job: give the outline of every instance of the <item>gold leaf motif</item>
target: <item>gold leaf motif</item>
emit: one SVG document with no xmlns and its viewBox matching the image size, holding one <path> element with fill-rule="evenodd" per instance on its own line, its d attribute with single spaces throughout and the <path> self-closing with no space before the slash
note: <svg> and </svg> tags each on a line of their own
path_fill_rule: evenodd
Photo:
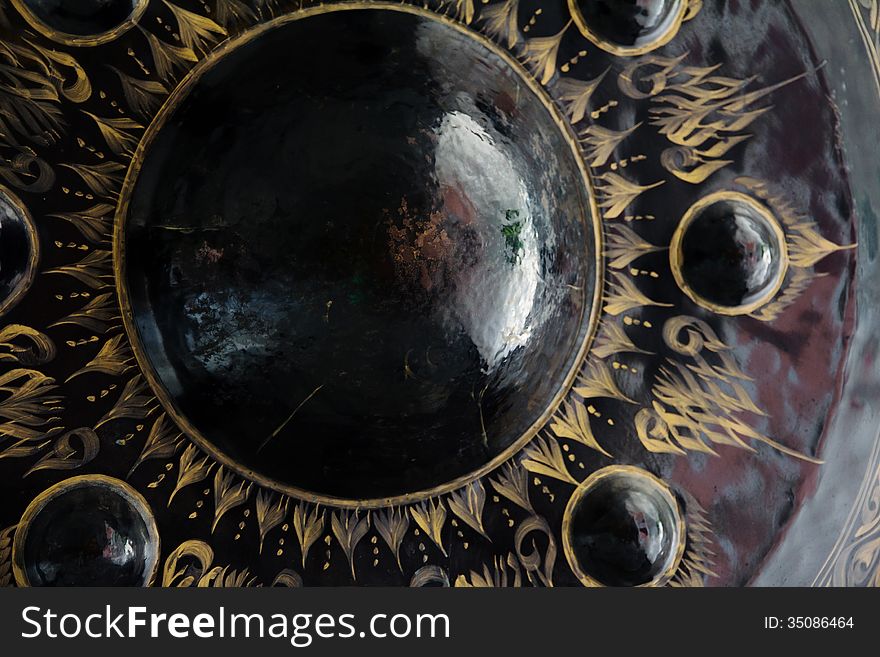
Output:
<svg viewBox="0 0 880 657">
<path fill-rule="evenodd" d="M 126 167 L 116 162 L 106 161 L 98 164 L 67 164 L 63 163 L 59 165 L 75 172 L 95 195 L 108 198 L 114 198 L 121 186 Z"/>
<path fill-rule="evenodd" d="M 535 440 L 524 450 L 524 458 L 521 464 L 530 472 L 551 477 L 574 485 L 578 483 L 569 472 L 565 463 L 565 458 L 557 441 L 549 437 L 543 437 Z"/>
<path fill-rule="evenodd" d="M 67 265 L 46 271 L 45 274 L 60 274 L 70 276 L 87 286 L 96 290 L 104 288 L 111 284 L 106 279 L 112 279 L 112 252 L 104 250 L 94 250 L 77 263 L 72 265 Z"/>
<path fill-rule="evenodd" d="M 151 406 L 156 400 L 150 389 L 144 381 L 142 374 L 137 374 L 127 382 L 114 407 L 104 415 L 95 428 L 99 428 L 109 422 L 121 419 L 130 419 L 143 420 L 154 410 Z"/>
<path fill-rule="evenodd" d="M 686 548 L 679 566 L 668 585 L 672 587 L 703 587 L 705 578 L 716 576 L 713 570 L 715 553 L 712 548 L 714 532 L 705 510 L 691 494 L 682 490 L 685 506 L 685 524 L 687 531 Z"/>
<path fill-rule="evenodd" d="M 451 511 L 469 526 L 487 539 L 491 541 L 483 526 L 482 516 L 485 504 L 485 490 L 483 484 L 478 480 L 461 489 L 451 493 L 448 499 L 448 505 Z"/>
<path fill-rule="evenodd" d="M 588 414 L 584 404 L 576 402 L 564 402 L 561 408 L 554 417 L 549 427 L 558 438 L 566 438 L 574 440 L 609 457 L 614 458 L 598 442 L 592 432 Z"/>
<path fill-rule="evenodd" d="M 151 118 L 169 93 L 168 89 L 160 82 L 151 80 L 143 80 L 130 76 L 115 68 L 110 67 L 119 77 L 125 99 L 130 109 L 135 113 L 145 118 Z"/>
<path fill-rule="evenodd" d="M 154 422 L 140 455 L 129 471 L 128 476 L 130 477 L 134 470 L 145 461 L 153 459 L 167 459 L 173 457 L 181 445 L 182 435 L 167 419 L 166 414 L 162 413 Z"/>
<path fill-rule="evenodd" d="M 289 499 L 285 496 L 278 496 L 277 502 L 274 495 L 266 493 L 262 490 L 259 490 L 256 497 L 255 507 L 260 537 L 259 546 L 259 551 L 261 555 L 266 534 L 283 522 L 288 510 Z"/>
<path fill-rule="evenodd" d="M 62 428 L 50 426 L 61 420 L 58 416 L 63 410 L 63 397 L 56 394 L 58 387 L 54 379 L 34 370 L 24 369 L 14 369 L 0 375 L 0 394 L 5 395 L 0 404 L 0 442 L 11 440 L 13 444 L 4 448 L 0 454 L 0 458 L 17 458 L 29 456 L 43 449 Z"/>
<path fill-rule="evenodd" d="M 672 304 L 663 303 L 652 300 L 640 291 L 630 279 L 624 275 L 617 272 L 611 272 L 605 298 L 604 311 L 611 315 L 618 315 L 645 306 L 672 307 Z"/>
<path fill-rule="evenodd" d="M 454 4 L 454 8 L 453 12 L 456 19 L 457 20 L 467 25 L 470 25 L 474 18 L 475 12 L 474 0 L 453 0 Z"/>
<path fill-rule="evenodd" d="M 198 459 L 200 453 L 194 445 L 189 445 L 184 451 L 180 459 L 178 469 L 178 477 L 176 485 L 169 498 L 168 504 L 169 508 L 175 497 L 183 488 L 202 481 L 208 477 L 214 465 L 213 461 L 208 456 Z"/>
<path fill-rule="evenodd" d="M 441 499 L 435 500 L 430 500 L 424 501 L 415 506 L 410 507 L 410 514 L 417 525 L 435 544 L 440 549 L 444 556 L 448 556 L 447 555 L 442 539 L 442 531 L 445 524 L 447 513 L 446 509 Z"/>
<path fill-rule="evenodd" d="M 378 511 L 373 514 L 373 523 L 376 530 L 391 550 L 394 556 L 399 569 L 403 572 L 400 555 L 400 549 L 410 525 L 410 520 L 408 515 L 396 508 L 391 508 Z"/>
<path fill-rule="evenodd" d="M 56 355 L 56 349 L 54 343 L 49 337 L 33 328 L 16 324 L 9 324 L 0 329 L 0 362 L 11 362 L 30 367 L 47 363 L 54 359 Z"/>
<path fill-rule="evenodd" d="M 609 266 L 615 269 L 622 269 L 628 266 L 637 259 L 649 253 L 662 251 L 665 247 L 656 246 L 643 239 L 629 227 L 621 224 L 609 225 L 606 234 L 607 242 L 604 255 L 610 259 Z"/>
<path fill-rule="evenodd" d="M 569 77 L 562 77 L 555 85 L 555 91 L 571 123 L 575 124 L 581 121 L 589 110 L 589 104 L 593 94 L 606 75 L 609 69 L 607 69 L 602 73 L 592 80 L 581 80 Z"/>
<path fill-rule="evenodd" d="M 784 310 L 798 299 L 814 279 L 824 275 L 818 275 L 807 269 L 791 268 L 789 277 L 783 290 L 772 302 L 753 312 L 749 316 L 762 321 L 772 321 L 779 317 Z"/>
<path fill-rule="evenodd" d="M 120 312 L 113 293 L 104 293 L 93 298 L 79 310 L 69 314 L 60 320 L 51 324 L 49 328 L 65 325 L 75 325 L 97 333 L 105 333 L 109 331 L 112 324 L 120 320 Z"/>
<path fill-rule="evenodd" d="M 639 185 L 630 181 L 615 173 L 605 173 L 597 178 L 598 183 L 596 189 L 600 198 L 599 207 L 604 211 L 603 215 L 605 219 L 617 219 L 635 199 L 645 192 L 663 185 L 665 181 L 661 181 L 647 185 Z"/>
<path fill-rule="evenodd" d="M 131 119 L 123 117 L 119 118 L 102 118 L 83 110 L 85 114 L 94 120 L 105 142 L 110 150 L 119 157 L 130 158 L 139 141 L 139 137 L 133 135 L 130 131 L 143 131 L 143 126 Z"/>
<path fill-rule="evenodd" d="M 69 377 L 66 382 L 86 373 L 101 373 L 106 375 L 118 377 L 134 366 L 131 362 L 133 358 L 130 347 L 123 334 L 119 334 L 107 340 L 93 359 L 82 368 Z"/>
<path fill-rule="evenodd" d="M 232 509 L 245 503 L 249 497 L 251 490 L 251 483 L 239 479 L 235 474 L 229 472 L 222 466 L 216 471 L 213 482 L 214 504 L 214 517 L 211 529 L 213 533 L 222 517 Z"/>
<path fill-rule="evenodd" d="M 622 393 L 614 380 L 610 370 L 602 360 L 588 360 L 584 370 L 578 375 L 574 392 L 586 399 L 599 397 L 614 399 L 630 403 L 636 403 Z"/>
<path fill-rule="evenodd" d="M 362 518 L 358 517 L 358 511 L 341 510 L 331 515 L 331 530 L 342 548 L 350 564 L 352 578 L 356 580 L 356 572 L 354 560 L 355 551 L 359 543 L 366 535 L 370 527 L 370 518 L 369 513 Z"/>
<path fill-rule="evenodd" d="M 741 418 L 743 413 L 764 415 L 750 397 L 743 384 L 747 379 L 728 352 L 729 348 L 717 336 L 707 323 L 693 317 L 679 316 L 667 321 L 663 333 L 667 346 L 682 355 L 690 357 L 693 362 L 686 364 L 670 359 L 668 366 L 662 367 L 656 376 L 652 391 L 654 401 L 651 409 L 643 409 L 636 417 L 637 434 L 649 451 L 675 451 L 666 447 L 677 447 L 686 451 L 697 451 L 717 456 L 714 446 L 724 445 L 755 452 L 750 442 L 763 443 L 783 453 L 808 462 L 817 463 L 821 461 L 791 449 L 759 432 Z M 717 365 L 709 363 L 705 356 L 707 351 L 721 362 Z"/>
<path fill-rule="evenodd" d="M 788 253 L 790 262 L 793 266 L 805 268 L 813 266 L 819 261 L 834 252 L 844 250 L 853 249 L 856 245 L 840 246 L 822 237 L 814 228 L 815 224 L 810 223 L 797 224 L 787 236 Z"/>
<path fill-rule="evenodd" d="M 184 9 L 166 0 L 162 1 L 171 10 L 178 24 L 178 29 L 181 42 L 187 47 L 193 50 L 199 50 L 206 53 L 213 44 L 217 42 L 220 36 L 227 36 L 227 30 L 207 17 Z"/>
<path fill-rule="evenodd" d="M 23 147 L 23 141 L 45 146 L 56 143 L 66 125 L 59 103 L 59 94 L 50 77 L 50 67 L 45 58 L 28 43 L 15 44 L 3 39 L 0 43 L 0 59 L 4 72 L 4 78 L 0 83 L 0 131 L 11 146 Z"/>
<path fill-rule="evenodd" d="M 115 209 L 113 205 L 101 203 L 84 210 L 75 212 L 48 214 L 47 216 L 61 219 L 70 223 L 79 230 L 83 237 L 94 244 L 101 244 L 109 241 L 111 237 L 113 216 Z"/>
<path fill-rule="evenodd" d="M 527 511 L 535 513 L 529 498 L 528 472 L 518 464 L 508 462 L 496 476 L 489 481 L 498 493 Z"/>
<path fill-rule="evenodd" d="M 510 552 L 506 558 L 499 556 L 494 556 L 491 567 L 484 563 L 482 572 L 470 571 L 468 576 L 459 575 L 454 584 L 455 588 L 477 588 L 522 587 L 522 571 L 514 555 Z M 508 574 L 508 567 L 512 571 Z"/>
<path fill-rule="evenodd" d="M 522 56 L 527 66 L 532 69 L 542 85 L 546 85 L 556 73 L 558 54 L 562 39 L 572 21 L 570 21 L 557 35 L 528 39 L 523 47 Z"/>
<path fill-rule="evenodd" d="M 625 332 L 623 328 L 616 322 L 606 318 L 601 325 L 590 353 L 595 356 L 601 359 L 605 359 L 613 355 L 621 353 L 637 353 L 651 355 L 653 353 L 637 347 Z"/>
<path fill-rule="evenodd" d="M 257 16 L 250 7 L 241 0 L 216 0 L 213 15 L 218 23 L 228 28 L 235 24 L 249 24 L 257 20 Z"/>
<path fill-rule="evenodd" d="M 484 24 L 483 28 L 488 35 L 497 41 L 505 43 L 510 50 L 519 42 L 518 13 L 519 0 L 507 0 L 483 8 L 480 17 Z"/>
<path fill-rule="evenodd" d="M 642 123 L 638 123 L 627 130 L 617 131 L 593 124 L 581 133 L 580 142 L 585 148 L 589 166 L 594 168 L 604 166 L 614 154 L 619 144 L 640 127 Z M 619 178 L 615 174 L 608 174 Z M 657 183 L 656 186 L 662 183 Z"/>
<path fill-rule="evenodd" d="M 198 57 L 191 47 L 173 45 L 161 40 L 149 31 L 140 28 L 148 42 L 156 71 L 159 78 L 165 82 L 173 83 L 176 70 L 188 70 L 192 64 L 198 61 Z"/>
<path fill-rule="evenodd" d="M 100 440 L 93 429 L 85 427 L 67 432 L 56 440 L 51 451 L 39 459 L 36 464 L 22 476 L 26 477 L 41 470 L 48 470 L 65 471 L 79 468 L 95 459 L 100 449 Z M 75 442 L 79 443 L 78 447 Z"/>
<path fill-rule="evenodd" d="M 314 506 L 310 513 L 304 503 L 298 503 L 294 510 L 293 517 L 293 526 L 301 547 L 302 561 L 303 568 L 305 568 L 306 561 L 311 548 L 320 537 L 324 527 L 325 516 L 325 512 L 320 510 L 318 506 Z"/>
<path fill-rule="evenodd" d="M 652 123 L 675 146 L 661 153 L 661 163 L 665 169 L 680 179 L 692 184 L 700 184 L 733 161 L 719 159 L 735 146 L 749 139 L 751 135 L 742 133 L 750 124 L 769 110 L 769 106 L 752 109 L 753 105 L 773 92 L 805 77 L 806 72 L 778 83 L 751 91 L 745 91 L 755 78 L 751 77 L 743 80 L 714 75 L 720 66 L 677 68 L 677 63 L 657 74 L 663 77 L 662 83 L 655 80 L 654 88 L 666 92 L 652 99 L 658 106 L 651 109 Z"/>
</svg>

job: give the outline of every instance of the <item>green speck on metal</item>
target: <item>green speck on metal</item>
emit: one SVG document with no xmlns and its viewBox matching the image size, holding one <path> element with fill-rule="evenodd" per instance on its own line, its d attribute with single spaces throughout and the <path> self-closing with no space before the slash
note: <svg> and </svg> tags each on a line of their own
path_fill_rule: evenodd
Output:
<svg viewBox="0 0 880 657">
<path fill-rule="evenodd" d="M 519 264 L 524 246 L 520 236 L 523 227 L 523 223 L 519 218 L 520 212 L 517 210 L 510 209 L 505 212 L 505 222 L 502 226 L 501 231 L 505 240 L 506 252 L 505 256 L 508 262 L 514 265 Z"/>
</svg>

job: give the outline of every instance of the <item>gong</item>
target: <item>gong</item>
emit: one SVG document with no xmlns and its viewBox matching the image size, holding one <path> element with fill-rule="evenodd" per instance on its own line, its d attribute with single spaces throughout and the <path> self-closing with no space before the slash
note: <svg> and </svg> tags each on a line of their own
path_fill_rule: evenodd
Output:
<svg viewBox="0 0 880 657">
<path fill-rule="evenodd" d="M 818 3 L 807 0 L 593 0 L 390 3 L 378 1 L 13 0 L 0 21 L 0 470 L 0 586 L 242 586 L 861 586 L 877 582 L 880 449 L 876 327 L 880 76 L 876 0 Z"/>
</svg>

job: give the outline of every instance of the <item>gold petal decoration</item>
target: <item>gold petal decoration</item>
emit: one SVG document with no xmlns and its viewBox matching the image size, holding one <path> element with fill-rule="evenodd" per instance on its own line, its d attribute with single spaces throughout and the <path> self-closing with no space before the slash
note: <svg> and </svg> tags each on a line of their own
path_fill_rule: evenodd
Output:
<svg viewBox="0 0 880 657">
<path fill-rule="evenodd" d="M 370 518 L 369 513 L 360 519 L 358 511 L 341 510 L 331 515 L 331 530 L 342 548 L 350 564 L 352 578 L 357 580 L 354 560 L 355 550 L 370 528 Z"/>
<path fill-rule="evenodd" d="M 665 181 L 659 181 L 653 184 L 641 185 L 630 181 L 615 173 L 608 172 L 597 177 L 596 189 L 600 198 L 599 207 L 604 211 L 603 215 L 605 219 L 614 219 L 619 217 L 635 199 L 645 192 L 663 185 Z"/>
<path fill-rule="evenodd" d="M 644 350 L 636 346 L 619 324 L 607 318 L 601 324 L 590 353 L 595 356 L 601 359 L 605 359 L 613 355 L 621 353 L 636 353 L 648 355 L 652 355 L 652 352 Z"/>
<path fill-rule="evenodd" d="M 484 24 L 485 31 L 494 39 L 506 44 L 511 50 L 519 41 L 518 12 L 519 0 L 507 0 L 484 7 L 481 12 L 480 17 Z"/>
<path fill-rule="evenodd" d="M 293 517 L 293 526 L 301 547 L 302 563 L 304 569 L 309 552 L 314 543 L 319 539 L 324 528 L 325 512 L 320 510 L 318 506 L 314 506 L 310 513 L 305 503 L 298 503 L 294 510 Z"/>
<path fill-rule="evenodd" d="M 114 407 L 104 415 L 95 428 L 99 428 L 109 422 L 121 419 L 131 419 L 142 420 L 146 418 L 156 409 L 152 406 L 156 399 L 151 390 L 144 380 L 142 374 L 137 374 L 127 382 Z"/>
<path fill-rule="evenodd" d="M 154 422 L 139 456 L 128 472 L 129 477 L 139 465 L 148 460 L 157 459 L 167 459 L 174 456 L 182 444 L 183 436 L 167 419 L 166 413 L 162 413 Z"/>
<path fill-rule="evenodd" d="M 169 8 L 177 21 L 180 40 L 185 46 L 191 49 L 206 52 L 208 48 L 218 41 L 220 37 L 224 37 L 228 34 L 225 28 L 206 17 L 184 9 L 166 0 L 162 1 Z"/>
<path fill-rule="evenodd" d="M 523 454 L 524 458 L 522 464 L 530 472 L 551 477 L 577 486 L 577 481 L 568 471 L 563 453 L 556 439 L 544 436 L 535 440 L 526 447 Z"/>
<path fill-rule="evenodd" d="M 273 529 L 283 522 L 288 510 L 289 499 L 285 496 L 277 496 L 277 500 L 273 494 L 267 493 L 262 490 L 258 490 L 255 501 L 255 505 L 258 527 L 260 536 L 259 543 L 259 552 L 262 554 L 263 545 L 267 534 Z"/>
<path fill-rule="evenodd" d="M 483 526 L 482 516 L 485 503 L 485 490 L 483 484 L 478 480 L 461 489 L 451 493 L 448 500 L 449 509 L 470 527 L 487 539 L 491 541 Z"/>
<path fill-rule="evenodd" d="M 80 211 L 63 213 L 51 213 L 46 216 L 62 219 L 74 225 L 86 239 L 94 244 L 101 244 L 109 241 L 111 237 L 113 216 L 115 208 L 112 204 L 101 203 Z"/>
<path fill-rule="evenodd" d="M 232 509 L 243 504 L 248 500 L 252 486 L 251 482 L 240 479 L 233 473 L 227 472 L 224 467 L 220 466 L 215 473 L 213 484 L 214 504 L 215 508 L 211 531 L 213 533 L 222 517 Z"/>
<path fill-rule="evenodd" d="M 498 493 L 524 509 L 534 514 L 534 510 L 529 497 L 528 474 L 527 470 L 512 462 L 508 462 L 495 477 L 490 480 L 492 486 Z"/>
<path fill-rule="evenodd" d="M 120 376 L 134 366 L 133 362 L 134 358 L 129 345 L 122 333 L 107 340 L 93 359 L 83 367 L 66 379 L 66 383 L 77 377 L 89 373 L 100 373 L 110 376 Z"/>
<path fill-rule="evenodd" d="M 119 306 L 113 293 L 105 293 L 94 297 L 84 306 L 79 310 L 72 312 L 56 322 L 52 323 L 49 328 L 66 325 L 75 325 L 96 333 L 107 333 L 120 318 Z"/>
<path fill-rule="evenodd" d="M 611 455 L 598 442 L 592 432 L 587 411 L 583 403 L 576 402 L 564 402 L 561 408 L 554 417 L 550 427 L 554 434 L 559 438 L 566 438 L 574 440 L 611 458 Z"/>
<path fill-rule="evenodd" d="M 431 499 L 420 503 L 409 508 L 410 514 L 418 526 L 435 544 L 440 549 L 444 556 L 448 556 L 442 540 L 442 531 L 446 521 L 447 513 L 446 509 L 441 499 L 435 500 Z"/>
<path fill-rule="evenodd" d="M 104 288 L 111 284 L 106 280 L 112 278 L 112 255 L 110 251 L 102 250 L 94 250 L 77 263 L 47 270 L 45 274 L 60 274 L 70 276 L 91 288 L 96 290 Z"/>
<path fill-rule="evenodd" d="M 167 506 L 170 506 L 176 496 L 183 488 L 202 481 L 208 477 L 215 464 L 207 455 L 200 459 L 198 458 L 201 454 L 195 446 L 191 444 L 184 451 L 180 459 L 178 469 L 178 478 L 175 486 L 168 500 Z"/>
<path fill-rule="evenodd" d="M 610 69 L 606 69 L 603 73 L 591 80 L 581 80 L 570 77 L 562 77 L 555 85 L 555 90 L 571 123 L 575 124 L 581 121 L 589 110 L 589 103 L 595 91 Z"/>
<path fill-rule="evenodd" d="M 410 520 L 408 515 L 395 507 L 388 509 L 380 510 L 373 513 L 373 525 L 393 553 L 399 569 L 403 572 L 400 555 L 400 549 L 406 534 L 410 526 Z"/>
</svg>

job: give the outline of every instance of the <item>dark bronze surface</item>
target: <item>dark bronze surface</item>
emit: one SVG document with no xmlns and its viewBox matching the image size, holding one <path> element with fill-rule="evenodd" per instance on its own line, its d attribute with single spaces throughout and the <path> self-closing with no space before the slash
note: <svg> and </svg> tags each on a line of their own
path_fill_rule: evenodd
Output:
<svg viewBox="0 0 880 657">
<path fill-rule="evenodd" d="M 509 64 L 478 42 L 441 23 L 400 13 L 360 11 L 319 16 L 279 27 L 225 54 L 191 86 L 148 145 L 132 194 L 125 244 L 135 318 L 147 355 L 180 411 L 212 444 L 239 463 L 281 483 L 320 494 L 357 499 L 397 496 L 438 486 L 480 468 L 519 440 L 549 407 L 568 376 L 585 339 L 595 280 L 594 244 L 588 192 L 571 149 L 549 112 Z"/>
</svg>

